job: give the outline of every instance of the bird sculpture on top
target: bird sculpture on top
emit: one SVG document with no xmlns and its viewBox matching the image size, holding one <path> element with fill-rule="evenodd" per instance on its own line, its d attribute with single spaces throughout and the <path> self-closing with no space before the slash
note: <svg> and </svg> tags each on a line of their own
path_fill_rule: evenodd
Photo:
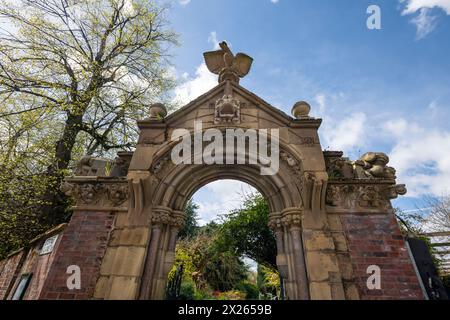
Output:
<svg viewBox="0 0 450 320">
<path fill-rule="evenodd" d="M 218 43 L 221 49 L 219 50 L 207 52 L 204 53 L 204 57 L 206 65 L 210 72 L 214 73 L 219 75 L 219 83 L 229 80 L 238 83 L 240 79 L 249 73 L 253 60 L 251 57 L 243 53 L 238 53 L 235 55 L 232 53 L 225 41 Z"/>
</svg>

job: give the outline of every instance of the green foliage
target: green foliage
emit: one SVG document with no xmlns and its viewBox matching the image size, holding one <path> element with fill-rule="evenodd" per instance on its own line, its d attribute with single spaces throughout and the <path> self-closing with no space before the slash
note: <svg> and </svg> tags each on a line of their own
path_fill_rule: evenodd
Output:
<svg viewBox="0 0 450 320">
<path fill-rule="evenodd" d="M 247 281 L 243 281 L 236 286 L 236 289 L 244 293 L 245 295 L 245 299 L 248 300 L 257 300 L 259 297 L 259 288 L 254 284 Z"/>
<path fill-rule="evenodd" d="M 240 258 L 231 252 L 225 251 L 219 251 L 216 243 L 217 237 L 217 233 L 211 232 L 213 227 L 209 226 L 199 231 L 198 235 L 193 238 L 179 241 L 176 250 L 176 260 L 175 265 L 183 263 L 185 271 L 184 274 L 196 283 L 197 288 L 208 288 L 223 291 L 230 290 L 238 283 L 246 278 L 247 268 Z M 175 271 L 172 268 L 171 275 Z"/>
<path fill-rule="evenodd" d="M 231 291 L 221 292 L 219 292 L 216 296 L 218 301 L 219 300 L 245 300 L 245 293 L 238 290 L 229 290 Z"/>
<path fill-rule="evenodd" d="M 445 287 L 449 290 L 450 290 L 450 274 L 446 274 L 448 275 L 445 275 L 441 277 L 442 279 L 442 281 Z"/>
<path fill-rule="evenodd" d="M 269 267 L 276 268 L 276 243 L 274 235 L 268 226 L 269 214 L 269 210 L 267 202 L 261 195 L 252 195 L 246 199 L 242 208 L 234 211 L 225 216 L 223 224 L 221 225 L 218 240 L 218 245 L 222 250 L 234 252 L 236 256 L 245 256 L 261 264 Z"/>
<path fill-rule="evenodd" d="M 198 223 L 197 221 L 198 217 L 197 212 L 198 208 L 199 208 L 197 204 L 193 203 L 190 199 L 185 210 L 186 216 L 186 220 L 184 228 L 180 231 L 178 235 L 179 239 L 193 238 L 197 233 L 199 229 Z"/>
<path fill-rule="evenodd" d="M 196 294 L 197 289 L 196 291 L 195 283 L 191 281 L 187 282 L 183 282 L 181 285 L 180 296 L 180 300 L 197 300 L 196 297 L 199 297 Z"/>
<path fill-rule="evenodd" d="M 280 290 L 280 278 L 279 274 L 277 270 L 272 268 L 266 267 L 262 265 L 258 265 L 258 273 L 257 286 L 260 292 L 266 296 L 270 295 L 271 296 L 279 296 Z"/>
<path fill-rule="evenodd" d="M 175 264 L 169 275 L 169 281 L 173 280 L 176 271 L 176 267 L 182 264 L 184 269 L 183 282 L 188 287 L 195 283 L 195 289 L 182 297 L 196 299 L 258 299 L 260 291 L 267 296 L 276 296 L 280 289 L 280 280 L 276 268 L 276 246 L 274 236 L 268 226 L 268 219 L 269 211 L 267 203 L 261 195 L 252 195 L 246 199 L 242 209 L 234 211 L 224 217 L 221 224 L 212 222 L 203 227 L 198 227 L 196 221 L 196 215 L 197 206 L 189 201 L 186 211 L 188 218 L 188 222 L 181 234 L 181 238 L 176 247 L 176 259 Z M 257 286 L 250 281 L 250 274 L 248 268 L 242 260 L 243 255 L 259 262 Z"/>
</svg>

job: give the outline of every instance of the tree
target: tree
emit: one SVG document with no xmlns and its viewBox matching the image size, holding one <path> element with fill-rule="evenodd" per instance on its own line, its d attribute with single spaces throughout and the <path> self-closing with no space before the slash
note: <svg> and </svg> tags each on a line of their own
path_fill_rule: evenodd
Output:
<svg viewBox="0 0 450 320">
<path fill-rule="evenodd" d="M 194 237 L 185 239 L 178 242 L 176 249 L 176 259 L 175 264 L 172 270 L 169 274 L 169 280 L 175 275 L 176 269 L 179 265 L 183 264 L 184 274 L 183 278 L 184 282 L 194 282 L 198 290 L 207 291 L 208 289 L 222 291 L 227 291 L 235 288 L 242 280 L 246 279 L 248 268 L 242 261 L 239 256 L 236 256 L 233 252 L 220 250 L 217 244 L 218 231 L 219 227 L 217 224 L 210 224 L 199 229 L 197 233 Z"/>
<path fill-rule="evenodd" d="M 437 198 L 429 196 L 425 198 L 426 207 L 430 208 L 429 209 L 429 213 L 426 218 L 427 223 L 433 231 L 450 231 L 450 195 L 445 195 Z"/>
<path fill-rule="evenodd" d="M 7 1 L 0 1 L 0 17 L 3 23 L 0 29 L 0 176 L 0 210 L 1 242 L 16 238 L 4 247 L 11 248 L 22 245 L 39 231 L 66 220 L 68 203 L 59 186 L 76 158 L 83 154 L 100 155 L 120 149 L 130 149 L 137 134 L 135 121 L 146 117 L 148 106 L 162 95 L 173 83 L 167 71 L 167 50 L 170 44 L 175 43 L 175 34 L 166 27 L 165 8 L 147 0 L 33 0 Z M 21 230 L 14 227 L 21 220 L 28 220 L 27 235 L 20 235 Z"/>
<path fill-rule="evenodd" d="M 219 246 L 224 250 L 232 251 L 238 256 L 245 256 L 269 268 L 276 269 L 276 241 L 273 233 L 268 226 L 269 214 L 269 208 L 267 202 L 260 194 L 248 196 L 241 209 L 235 210 L 225 216 L 220 229 L 220 234 L 218 240 Z"/>
<path fill-rule="evenodd" d="M 194 203 L 191 198 L 188 203 L 185 210 L 186 215 L 186 219 L 184 228 L 180 231 L 178 235 L 179 239 L 193 238 L 197 233 L 199 228 L 197 220 L 198 218 L 197 211 L 199 207 L 198 205 Z"/>
</svg>

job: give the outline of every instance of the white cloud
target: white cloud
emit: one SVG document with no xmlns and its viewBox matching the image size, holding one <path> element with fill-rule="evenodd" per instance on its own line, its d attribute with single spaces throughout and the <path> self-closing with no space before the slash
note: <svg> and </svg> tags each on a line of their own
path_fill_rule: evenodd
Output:
<svg viewBox="0 0 450 320">
<path fill-rule="evenodd" d="M 449 16 L 450 14 L 450 0 L 401 0 L 401 2 L 407 2 L 406 8 L 404 9 L 403 14 L 411 14 L 421 10 L 422 9 L 428 9 L 435 8 L 435 7 L 443 9 Z"/>
<path fill-rule="evenodd" d="M 214 50 L 219 50 L 220 48 L 218 38 L 217 40 L 217 35 L 216 31 L 211 31 L 208 37 L 208 42 L 212 44 Z"/>
<path fill-rule="evenodd" d="M 241 207 L 245 198 L 245 196 L 257 192 L 254 188 L 247 184 L 236 180 L 219 180 L 211 183 L 200 189 L 198 194 L 196 193 L 193 198 L 194 202 L 199 205 L 199 209 L 197 211 L 199 218 L 199 224 L 203 225 L 218 218 L 218 216 L 228 213 L 233 210 Z"/>
<path fill-rule="evenodd" d="M 390 165 L 396 168 L 398 177 L 398 182 L 407 184 L 408 191 L 408 196 L 414 196 L 416 197 L 430 194 L 439 196 L 449 191 L 450 171 L 450 132 L 442 131 L 435 129 L 427 129 L 421 126 L 417 123 L 412 123 L 404 119 L 391 120 L 385 124 L 383 129 L 391 133 L 395 142 L 390 154 Z"/>
<path fill-rule="evenodd" d="M 353 151 L 358 147 L 363 145 L 366 140 L 365 132 L 366 120 L 367 118 L 365 113 L 358 112 L 352 114 L 348 117 L 340 121 L 337 121 L 331 118 L 325 119 L 328 123 L 324 126 L 324 130 L 322 132 L 324 140 L 322 145 L 333 150 L 340 150 L 346 152 Z"/>
<path fill-rule="evenodd" d="M 175 96 L 173 100 L 177 103 L 184 105 L 188 103 L 213 88 L 218 84 L 217 80 L 217 76 L 210 72 L 207 68 L 206 64 L 202 63 L 196 70 L 194 78 L 189 78 L 189 75 L 183 73 L 183 78 L 187 80 L 175 88 L 174 92 Z"/>
<path fill-rule="evenodd" d="M 419 39 L 423 39 L 435 29 L 437 24 L 436 20 L 436 16 L 432 15 L 429 11 L 431 9 L 427 9 L 425 8 L 420 10 L 419 15 L 411 19 L 411 22 L 416 25 L 417 32 L 416 33 L 416 38 Z"/>
<path fill-rule="evenodd" d="M 315 101 L 319 107 L 318 113 L 323 115 L 325 112 L 326 100 L 326 96 L 323 94 L 317 94 L 315 97 Z"/>
<path fill-rule="evenodd" d="M 400 2 L 407 2 L 405 8 L 401 14 L 406 15 L 414 14 L 418 12 L 418 15 L 411 19 L 411 22 L 416 25 L 417 32 L 416 35 L 417 39 L 422 39 L 425 37 L 435 29 L 437 24 L 437 16 L 431 13 L 432 8 L 439 8 L 443 10 L 448 15 L 450 15 L 450 0 L 400 0 Z"/>
<path fill-rule="evenodd" d="M 276 4 L 280 1 L 278 0 L 269 0 L 272 2 L 270 3 Z"/>
<path fill-rule="evenodd" d="M 192 0 L 179 0 L 179 4 L 182 6 L 184 6 L 188 5 L 191 1 Z"/>
<path fill-rule="evenodd" d="M 185 105 L 188 103 L 213 88 L 218 84 L 217 75 L 210 72 L 207 68 L 206 64 L 203 61 L 197 68 L 194 77 L 190 77 L 188 73 L 183 73 L 181 77 L 183 82 L 175 88 L 174 93 L 175 96 L 173 100 L 177 104 Z M 211 31 L 208 37 L 208 41 L 212 46 L 213 50 L 219 49 L 219 43 L 217 39 L 217 34 L 215 31 Z"/>
<path fill-rule="evenodd" d="M 340 93 L 328 95 L 324 93 L 318 93 L 314 98 L 315 104 L 312 105 L 312 116 L 318 117 L 323 119 L 322 125 L 319 131 L 322 147 L 328 150 L 337 150 L 342 151 L 347 154 L 357 150 L 358 147 L 363 147 L 365 142 L 367 142 L 367 134 L 368 130 L 365 130 L 367 117 L 364 112 L 355 112 L 343 119 L 339 119 L 334 116 L 337 114 L 342 114 L 336 111 L 337 107 L 345 104 L 345 96 L 343 93 L 339 92 Z"/>
</svg>

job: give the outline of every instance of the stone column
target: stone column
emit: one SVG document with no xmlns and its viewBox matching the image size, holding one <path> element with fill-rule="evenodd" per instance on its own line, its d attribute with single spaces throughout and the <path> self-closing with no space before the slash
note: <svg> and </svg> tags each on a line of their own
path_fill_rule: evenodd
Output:
<svg viewBox="0 0 450 320">
<path fill-rule="evenodd" d="M 301 234 L 301 228 L 302 210 L 299 208 L 288 208 L 279 213 L 274 213 L 270 214 L 269 223 L 269 227 L 275 232 L 277 247 L 277 265 L 281 276 L 285 279 L 287 298 L 293 300 L 305 300 L 309 298 L 309 290 L 305 264 Z"/>
<path fill-rule="evenodd" d="M 173 211 L 171 208 L 159 206 L 152 209 L 151 220 L 151 235 L 144 267 L 144 271 L 141 283 L 139 299 L 144 300 L 152 299 L 155 300 L 164 299 L 168 273 L 173 265 L 175 258 L 175 249 L 178 233 L 184 225 L 185 219 L 185 213 L 180 211 Z"/>
</svg>

